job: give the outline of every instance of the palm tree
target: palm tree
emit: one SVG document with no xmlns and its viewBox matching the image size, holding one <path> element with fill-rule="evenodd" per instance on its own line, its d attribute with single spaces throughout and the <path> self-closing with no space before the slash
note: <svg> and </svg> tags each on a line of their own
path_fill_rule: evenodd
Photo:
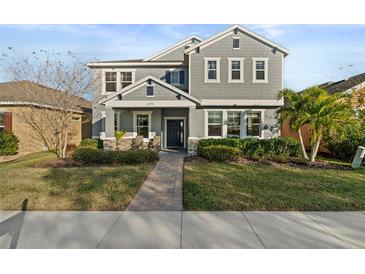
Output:
<svg viewBox="0 0 365 274">
<path fill-rule="evenodd" d="M 312 87 L 305 90 L 302 95 L 305 105 L 296 121 L 299 124 L 304 123 L 308 123 L 311 131 L 311 145 L 310 162 L 314 162 L 317 155 L 320 143 L 324 136 L 335 133 L 340 134 L 343 129 L 343 125 L 353 121 L 353 111 L 344 94 L 340 93 L 329 95 L 326 90 L 316 87 Z"/>
<path fill-rule="evenodd" d="M 306 104 L 305 99 L 302 95 L 292 90 L 288 89 L 283 89 L 285 90 L 280 91 L 278 95 L 279 99 L 284 98 L 287 102 L 287 104 L 283 106 L 277 111 L 278 117 L 280 124 L 282 124 L 287 120 L 289 127 L 293 130 L 298 133 L 302 151 L 302 155 L 304 159 L 309 160 L 304 144 L 301 131 L 302 126 L 308 122 L 302 119 L 303 115 L 302 114 L 304 110 Z"/>
</svg>

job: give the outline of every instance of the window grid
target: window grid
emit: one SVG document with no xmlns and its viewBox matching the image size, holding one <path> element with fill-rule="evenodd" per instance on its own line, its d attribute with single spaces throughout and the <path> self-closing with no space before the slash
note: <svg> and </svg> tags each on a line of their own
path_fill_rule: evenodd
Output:
<svg viewBox="0 0 365 274">
<path fill-rule="evenodd" d="M 261 118 L 261 113 L 259 112 L 247 112 L 247 128 L 246 132 L 247 136 L 256 137 L 260 137 Z"/>
<path fill-rule="evenodd" d="M 257 60 L 256 63 L 256 80 L 265 80 L 265 61 Z"/>
<path fill-rule="evenodd" d="M 117 89 L 117 73 L 115 72 L 105 72 L 105 88 L 106 92 L 115 92 Z"/>
<path fill-rule="evenodd" d="M 142 135 L 144 139 L 145 138 L 149 138 L 148 134 L 149 128 L 149 115 L 145 114 L 138 114 L 136 117 L 137 122 L 136 120 L 137 135 Z"/>
<path fill-rule="evenodd" d="M 213 60 L 208 60 L 208 80 L 217 80 L 217 61 Z"/>
<path fill-rule="evenodd" d="M 222 136 L 222 112 L 208 112 L 208 136 Z"/>
<path fill-rule="evenodd" d="M 131 84 L 132 84 L 133 79 L 132 78 L 132 72 L 121 72 L 120 75 L 121 88 L 124 88 Z"/>
<path fill-rule="evenodd" d="M 241 77 L 241 61 L 237 61 L 233 60 L 231 62 L 231 80 L 242 80 L 240 79 Z"/>
<path fill-rule="evenodd" d="M 227 138 L 240 138 L 241 128 L 241 112 L 227 112 Z"/>
</svg>

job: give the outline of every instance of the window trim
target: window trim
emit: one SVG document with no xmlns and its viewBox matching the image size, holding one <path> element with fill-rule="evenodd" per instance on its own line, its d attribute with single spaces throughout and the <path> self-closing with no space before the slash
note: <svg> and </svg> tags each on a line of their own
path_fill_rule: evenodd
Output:
<svg viewBox="0 0 365 274">
<path fill-rule="evenodd" d="M 220 62 L 221 58 L 219 57 L 204 57 L 204 61 L 205 65 L 204 67 L 205 73 L 205 83 L 220 83 Z M 217 78 L 215 79 L 208 79 L 208 61 L 216 61 L 216 74 Z"/>
<path fill-rule="evenodd" d="M 205 119 L 205 125 L 206 123 L 205 130 L 205 136 L 208 138 L 223 138 L 224 136 L 224 130 L 225 122 L 224 124 L 225 116 L 225 112 L 222 110 L 213 110 L 210 109 L 205 111 L 206 112 Z M 209 133 L 209 112 L 220 112 L 221 114 L 222 119 L 221 124 L 221 135 L 219 136 L 210 136 Z"/>
<path fill-rule="evenodd" d="M 262 58 L 254 57 L 256 58 L 252 58 L 253 62 L 253 81 L 251 82 L 256 83 L 269 83 L 268 77 L 269 63 L 269 58 Z M 264 73 L 265 79 L 263 80 L 257 80 L 256 77 L 256 62 L 258 61 L 264 61 L 265 67 L 265 69 Z"/>
<path fill-rule="evenodd" d="M 231 83 L 244 83 L 244 59 L 246 58 L 227 57 L 228 61 L 228 82 Z M 234 79 L 232 79 L 232 61 L 240 61 L 240 80 Z"/>
<path fill-rule="evenodd" d="M 102 88 L 101 95 L 109 95 L 114 94 L 120 91 L 121 89 L 121 78 L 120 73 L 123 72 L 132 72 L 132 85 L 135 81 L 135 75 L 136 69 L 102 69 Z M 105 73 L 108 72 L 116 72 L 116 91 L 114 92 L 107 92 L 106 90 Z"/>
<path fill-rule="evenodd" d="M 240 37 L 232 37 L 232 47 L 234 50 L 239 50 L 240 48 L 241 42 L 240 41 Z M 239 40 L 239 47 L 237 48 L 234 47 L 234 43 L 233 40 L 235 40 L 235 39 Z"/>
<path fill-rule="evenodd" d="M 155 132 L 151 132 L 152 115 L 152 111 L 132 111 L 133 115 L 133 137 L 135 138 L 137 135 L 137 115 L 148 115 L 148 138 L 143 138 L 144 142 L 148 142 L 154 135 L 155 137 Z"/>
</svg>

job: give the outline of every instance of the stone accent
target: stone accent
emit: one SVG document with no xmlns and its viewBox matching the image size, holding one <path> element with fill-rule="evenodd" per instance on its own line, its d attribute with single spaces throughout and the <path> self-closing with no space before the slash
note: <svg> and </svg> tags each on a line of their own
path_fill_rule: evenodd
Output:
<svg viewBox="0 0 365 274">
<path fill-rule="evenodd" d="M 118 146 L 119 150 L 125 151 L 126 150 L 130 149 L 133 142 L 133 139 L 131 138 L 123 138 L 119 140 L 118 144 L 119 144 Z"/>
<path fill-rule="evenodd" d="M 116 141 L 115 139 L 106 139 L 108 140 L 103 140 L 103 149 L 106 150 L 113 150 L 115 149 Z"/>
<path fill-rule="evenodd" d="M 199 138 L 189 137 L 188 140 L 188 156 L 196 156 L 197 154 L 197 150 Z"/>
</svg>

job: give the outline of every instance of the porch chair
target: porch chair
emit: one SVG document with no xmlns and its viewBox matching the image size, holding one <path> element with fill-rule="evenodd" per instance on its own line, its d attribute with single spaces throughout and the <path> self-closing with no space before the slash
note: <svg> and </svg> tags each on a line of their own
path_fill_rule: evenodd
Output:
<svg viewBox="0 0 365 274">
<path fill-rule="evenodd" d="M 132 148 L 133 148 L 137 149 L 142 147 L 143 143 L 143 136 L 141 135 L 137 135 L 132 144 Z"/>
<path fill-rule="evenodd" d="M 152 149 L 159 151 L 160 150 L 161 142 L 161 136 L 154 136 L 152 140 L 149 143 L 149 148 Z"/>
</svg>

